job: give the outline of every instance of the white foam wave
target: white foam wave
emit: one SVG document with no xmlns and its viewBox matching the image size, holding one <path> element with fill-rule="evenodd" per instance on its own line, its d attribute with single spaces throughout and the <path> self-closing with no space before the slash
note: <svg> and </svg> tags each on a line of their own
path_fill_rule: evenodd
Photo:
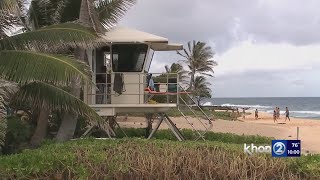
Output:
<svg viewBox="0 0 320 180">
<path fill-rule="evenodd" d="M 320 111 L 292 111 L 290 112 L 295 113 L 308 114 L 315 114 L 320 115 Z"/>
<path fill-rule="evenodd" d="M 315 114 L 320 115 L 320 111 L 289 111 L 290 113 L 295 114 Z M 271 113 L 275 110 L 269 110 L 266 112 Z M 284 114 L 286 112 L 284 111 L 280 111 L 281 114 Z"/>
<path fill-rule="evenodd" d="M 242 105 L 238 104 L 240 105 L 234 104 L 230 104 L 226 103 L 228 104 L 223 104 L 220 106 L 225 106 L 236 107 L 251 108 L 263 109 L 267 109 L 272 108 L 271 106 L 267 106 L 257 105 Z"/>
<path fill-rule="evenodd" d="M 211 102 L 209 101 L 202 104 L 204 106 L 213 106 L 215 105 Z"/>
<path fill-rule="evenodd" d="M 275 111 L 273 110 L 269 110 L 265 112 L 269 113 L 273 113 Z M 280 114 L 285 114 L 285 111 L 280 111 Z M 289 111 L 292 113 L 294 111 Z"/>
<path fill-rule="evenodd" d="M 294 117 L 303 118 L 313 118 L 320 117 L 320 111 L 288 111 L 290 112 L 290 116 Z M 268 110 L 267 113 L 271 113 L 272 115 L 273 111 L 274 110 Z M 285 111 L 280 111 L 280 114 L 283 115 L 285 114 Z"/>
</svg>

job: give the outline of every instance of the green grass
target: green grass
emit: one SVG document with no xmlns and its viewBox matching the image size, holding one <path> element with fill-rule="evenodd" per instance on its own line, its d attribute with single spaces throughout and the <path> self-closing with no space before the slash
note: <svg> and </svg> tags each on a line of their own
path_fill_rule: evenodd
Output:
<svg viewBox="0 0 320 180">
<path fill-rule="evenodd" d="M 320 155 L 319 154 L 317 155 L 311 155 L 303 156 L 299 158 L 293 158 L 287 159 L 289 165 L 292 170 L 293 168 L 296 172 L 301 173 L 306 173 L 311 175 L 312 176 L 319 177 L 318 179 L 320 179 Z"/>
<path fill-rule="evenodd" d="M 216 111 L 214 112 L 210 110 L 206 109 L 203 109 L 204 112 L 211 118 L 214 116 L 215 119 L 230 120 L 232 120 L 231 113 L 231 112 L 220 111 Z M 177 108 L 171 108 L 167 113 L 168 116 L 173 117 L 178 117 L 182 116 L 180 112 L 179 112 Z M 143 117 L 145 116 L 144 113 L 119 113 L 118 116 L 123 116 L 127 114 L 129 115 L 127 116 L 139 117 Z M 187 116 L 195 117 L 195 116 L 191 111 L 187 109 L 188 110 L 183 110 L 183 113 Z M 194 110 L 195 113 L 200 117 L 204 116 L 203 115 L 202 112 L 198 110 Z"/>
<path fill-rule="evenodd" d="M 238 135 L 231 133 L 230 133 L 229 133 L 207 132 L 205 135 L 205 139 L 208 141 L 222 142 L 225 143 L 239 144 L 243 145 L 245 143 L 266 144 L 270 144 L 272 139 L 267 137 L 255 135 Z M 173 134 L 169 129 L 165 129 L 163 130 L 159 130 L 154 134 L 154 138 L 156 139 L 177 140 L 175 136 Z M 143 128 L 136 129 L 134 128 L 123 128 L 124 131 L 128 137 L 144 137 L 145 135 L 145 129 Z M 186 129 L 182 129 L 181 132 L 187 141 L 188 140 L 193 140 L 195 137 L 192 131 L 193 130 Z M 116 133 L 118 138 L 123 138 L 125 137 L 123 133 L 118 129 L 116 129 Z"/>
</svg>

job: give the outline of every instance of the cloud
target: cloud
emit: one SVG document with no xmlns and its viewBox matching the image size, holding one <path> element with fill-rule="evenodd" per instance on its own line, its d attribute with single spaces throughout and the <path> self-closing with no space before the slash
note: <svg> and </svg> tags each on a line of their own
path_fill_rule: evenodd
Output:
<svg viewBox="0 0 320 180">
<path fill-rule="evenodd" d="M 263 0 L 258 3 L 254 9 L 248 11 L 248 13 L 244 14 L 240 19 L 241 32 L 246 33 L 251 36 L 258 41 L 263 42 L 265 41 L 274 43 L 285 42 L 297 45 L 306 45 L 315 44 L 319 43 L 320 39 L 320 35 L 317 31 L 320 27 L 320 15 L 316 7 L 319 6 L 319 1 L 315 0 L 304 1 L 296 0 Z"/>
<path fill-rule="evenodd" d="M 240 43 L 235 47 L 230 49 L 221 55 L 216 57 L 219 65 L 216 69 L 216 75 L 220 75 L 234 73 L 240 73 L 245 72 L 249 70 L 262 71 L 269 71 L 283 73 L 287 71 L 303 71 L 313 69 L 313 67 L 320 64 L 320 45 L 296 46 L 289 44 L 270 44 L 272 43 L 258 44 L 248 41 Z"/>
<path fill-rule="evenodd" d="M 120 24 L 128 26 L 169 38 L 171 41 L 185 44 L 191 40 L 199 40 L 207 42 L 216 52 L 215 60 L 220 64 L 215 68 L 215 78 L 211 79 L 214 96 L 248 96 L 252 97 L 257 96 L 320 96 L 320 85 L 317 84 L 319 75 L 320 61 L 320 32 L 320 16 L 318 9 L 320 2 L 316 0 L 303 1 L 299 0 L 211 0 L 196 1 L 192 0 L 140 0 L 127 14 Z M 157 52 L 151 67 L 151 71 L 158 72 L 164 72 L 164 66 L 181 59 L 175 52 Z"/>
<path fill-rule="evenodd" d="M 215 79 L 211 80 L 216 83 L 214 87 L 216 96 L 238 96 L 247 97 L 270 96 L 319 96 L 319 92 L 316 92 L 320 87 L 317 83 L 317 78 L 318 70 L 320 67 L 320 45 L 296 46 L 288 44 L 257 44 L 250 42 L 243 42 L 237 46 L 228 50 L 222 55 L 218 57 L 219 66 L 216 67 L 215 72 Z"/>
<path fill-rule="evenodd" d="M 184 43 L 193 39 L 205 41 L 211 43 L 219 53 L 234 45 L 235 42 L 249 39 L 250 38 L 258 42 L 268 42 L 279 43 L 284 42 L 299 45 L 308 45 L 320 42 L 320 34 L 317 32 L 320 27 L 320 16 L 318 9 L 320 2 L 316 0 L 300 1 L 302 0 L 246 0 L 242 1 L 236 0 L 204 0 L 200 1 L 186 0 L 164 0 L 160 1 L 156 0 L 140 0 L 128 13 L 120 23 L 126 25 L 135 27 L 139 29 L 158 34 L 169 38 L 172 40 Z"/>
<path fill-rule="evenodd" d="M 296 86 L 304 86 L 304 80 L 302 79 L 296 79 L 291 82 L 291 83 L 295 85 Z"/>
</svg>

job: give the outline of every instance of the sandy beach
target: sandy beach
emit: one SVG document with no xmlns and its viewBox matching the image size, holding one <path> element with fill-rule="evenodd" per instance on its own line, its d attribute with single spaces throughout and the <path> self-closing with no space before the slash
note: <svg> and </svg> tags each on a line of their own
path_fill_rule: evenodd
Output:
<svg viewBox="0 0 320 180">
<path fill-rule="evenodd" d="M 245 119 L 241 117 L 236 121 L 217 120 L 213 121 L 213 125 L 212 132 L 226 132 L 233 133 L 241 135 L 243 134 L 248 135 L 258 135 L 270 137 L 273 137 L 277 139 L 297 139 L 297 127 L 299 127 L 299 138 L 301 142 L 302 151 L 306 152 L 315 153 L 320 153 L 320 120 L 304 119 L 295 118 L 291 118 L 291 121 L 285 121 L 284 116 L 280 117 L 277 123 L 274 123 L 272 116 L 272 114 L 264 113 L 259 112 L 259 119 L 255 120 L 253 111 L 251 115 L 247 115 Z M 145 119 L 140 117 L 129 117 L 125 121 L 125 117 L 118 117 L 119 124 L 123 127 L 127 127 L 142 128 L 146 126 Z M 171 117 L 172 121 L 176 124 L 178 128 L 185 129 L 192 129 L 191 125 L 182 117 Z M 189 117 L 190 122 L 192 123 L 194 127 L 200 130 L 204 129 L 203 125 L 197 120 L 193 118 Z M 164 123 L 160 126 L 161 130 L 169 127 Z M 208 126 L 207 121 L 203 121 L 204 124 Z M 155 127 L 156 122 L 152 123 Z"/>
</svg>

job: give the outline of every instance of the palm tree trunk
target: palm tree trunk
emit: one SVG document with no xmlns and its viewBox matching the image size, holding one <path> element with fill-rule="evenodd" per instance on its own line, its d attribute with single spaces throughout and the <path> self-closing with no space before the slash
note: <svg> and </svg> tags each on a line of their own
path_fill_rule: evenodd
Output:
<svg viewBox="0 0 320 180">
<path fill-rule="evenodd" d="M 78 115 L 76 114 L 65 112 L 62 116 L 62 120 L 57 134 L 56 139 L 61 142 L 66 141 L 72 139 L 76 128 L 78 117 Z M 76 77 L 72 77 L 71 82 L 71 94 L 75 95 L 76 97 L 80 98 L 81 89 L 80 80 Z"/>
<path fill-rule="evenodd" d="M 43 106 L 42 110 L 41 110 L 37 119 L 37 124 L 36 129 L 30 141 L 30 144 L 35 147 L 39 146 L 40 144 L 46 136 L 47 134 L 48 121 L 49 117 L 50 111 L 47 107 L 48 106 Z"/>
<path fill-rule="evenodd" d="M 79 115 L 68 112 L 66 112 L 62 114 L 62 118 L 60 126 L 57 134 L 56 139 L 61 142 L 69 140 L 73 138 L 77 123 L 78 117 L 78 116 Z M 69 92 L 78 98 L 80 98 L 81 90 L 81 83 L 78 77 L 73 77 L 72 76 L 70 88 L 71 86 L 71 92 Z M 83 60 L 84 58 L 84 54 L 85 54 L 84 50 L 78 49 L 76 49 L 75 52 L 75 57 L 80 60 Z"/>
<path fill-rule="evenodd" d="M 189 86 L 190 88 L 191 93 L 193 90 L 194 83 L 195 77 L 195 70 L 192 70 L 190 82 Z"/>
<path fill-rule="evenodd" d="M 80 9 L 79 20 L 80 23 L 86 26 L 93 27 L 93 28 L 97 33 L 101 33 L 103 30 L 103 28 L 100 22 L 93 6 L 94 0 L 82 0 Z M 78 116 L 74 114 L 64 114 L 56 139 L 59 141 L 63 141 L 70 140 L 73 136 L 76 128 Z M 71 89 L 71 93 L 77 97 L 80 98 L 80 92 L 81 85 L 79 80 L 75 78 L 76 79 L 72 79 Z M 85 50 L 81 49 L 76 49 L 75 54 L 75 56 L 77 59 L 85 62 Z"/>
<path fill-rule="evenodd" d="M 98 14 L 96 12 L 94 8 L 94 0 L 82 0 L 80 10 L 79 18 L 79 22 L 84 25 L 92 28 L 98 33 L 103 33 L 104 29 L 99 20 Z"/>
<path fill-rule="evenodd" d="M 189 87 L 190 90 L 189 91 L 193 93 L 194 86 L 195 72 L 196 71 L 192 70 L 190 82 Z M 191 99 L 190 98 L 188 103 L 190 104 L 194 104 L 193 100 Z"/>
</svg>

